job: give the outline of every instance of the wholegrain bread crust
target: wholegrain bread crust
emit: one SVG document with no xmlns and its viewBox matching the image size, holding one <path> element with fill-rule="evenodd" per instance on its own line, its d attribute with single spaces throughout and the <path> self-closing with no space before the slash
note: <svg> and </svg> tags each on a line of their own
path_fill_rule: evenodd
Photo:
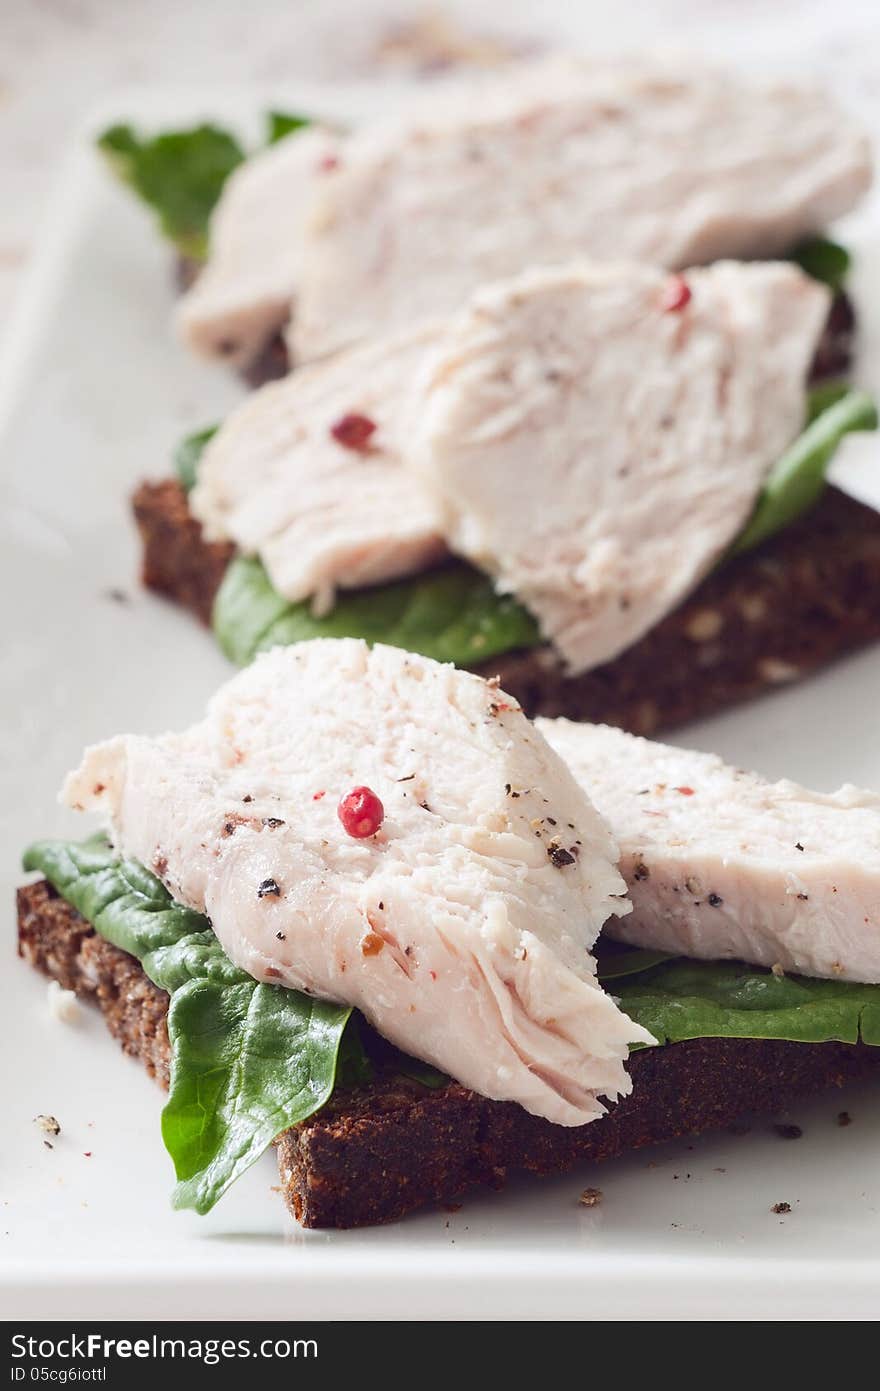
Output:
<svg viewBox="0 0 880 1391">
<path fill-rule="evenodd" d="M 645 736 L 720 710 L 800 678 L 845 654 L 880 638 L 880 513 L 829 487 L 818 504 L 798 522 L 758 548 L 719 567 L 690 598 L 615 661 L 575 678 L 567 676 L 548 647 L 506 653 L 477 669 L 485 675 L 500 675 L 502 687 L 520 700 L 527 713 L 609 723 Z M 205 542 L 180 485 L 171 479 L 141 485 L 133 498 L 134 511 L 143 544 L 143 582 L 149 587 L 186 607 L 207 624 L 217 589 L 234 550 L 230 545 Z"/>
<path fill-rule="evenodd" d="M 279 1137 L 277 1153 L 285 1201 L 304 1226 L 347 1228 L 395 1220 L 427 1204 L 449 1204 L 477 1185 L 501 1187 L 511 1173 L 558 1174 L 668 1139 L 727 1128 L 748 1112 L 777 1112 L 797 1099 L 869 1074 L 880 1066 L 880 1049 L 834 1043 L 815 1045 L 759 1040 L 705 1039 L 637 1052 L 629 1061 L 635 1089 L 599 1122 L 578 1128 L 561 1127 L 530 1115 L 515 1103 L 492 1102 L 453 1082 L 434 1090 L 380 1070 L 373 1084 L 336 1094 L 322 1111 Z M 100 1007 L 109 1030 L 127 1053 L 143 1061 L 151 1075 L 168 1086 L 167 995 L 149 982 L 136 960 L 104 941 L 44 880 L 18 890 L 19 954 L 36 968 Z"/>
</svg>

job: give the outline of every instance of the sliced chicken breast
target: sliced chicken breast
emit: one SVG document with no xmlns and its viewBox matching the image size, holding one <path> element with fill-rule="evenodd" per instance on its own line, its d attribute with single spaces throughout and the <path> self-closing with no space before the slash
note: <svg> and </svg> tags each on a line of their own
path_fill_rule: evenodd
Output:
<svg viewBox="0 0 880 1391">
<path fill-rule="evenodd" d="M 293 356 L 299 360 L 320 356 L 359 339 L 454 311 L 477 286 L 527 268 L 578 258 L 639 260 L 673 269 L 723 258 L 767 258 L 780 255 L 851 208 L 868 188 L 871 174 L 868 142 L 825 92 L 801 84 L 749 81 L 702 64 L 648 60 L 598 63 L 555 59 L 535 64 L 460 94 L 454 111 L 446 101 L 433 117 L 425 112 L 353 134 L 336 169 L 317 186 L 302 245 L 301 276 L 292 328 Z"/>
<path fill-rule="evenodd" d="M 403 465 L 400 458 L 407 445 L 404 426 L 406 391 L 435 332 L 428 328 L 342 354 L 326 363 L 314 364 L 258 391 L 234 411 L 205 450 L 189 505 L 210 539 L 231 539 L 244 553 L 259 553 L 276 590 L 293 602 L 313 596 L 318 613 L 330 608 L 336 589 L 362 587 L 427 568 L 447 554 L 439 529 L 439 510 L 430 492 Z"/>
<path fill-rule="evenodd" d="M 624 1064 L 630 1042 L 653 1042 L 597 984 L 591 946 L 606 919 L 628 910 L 613 839 L 568 770 L 508 696 L 481 678 L 393 649 L 326 639 L 270 652 L 219 690 L 201 724 L 155 739 L 124 735 L 89 750 L 62 794 L 68 805 L 104 813 L 118 848 L 152 867 L 177 899 L 207 914 L 229 957 L 254 977 L 357 1006 L 386 1038 L 490 1098 L 516 1100 L 530 1111 L 564 1125 L 580 1125 L 604 1113 L 601 1101 L 631 1090 Z M 385 816 L 375 833 L 358 839 L 344 829 L 336 806 L 359 784 L 380 798 Z"/>
<path fill-rule="evenodd" d="M 246 367 L 289 318 L 292 297 L 299 281 L 302 235 L 314 187 L 334 168 L 342 138 L 325 128 L 314 125 L 253 156 L 230 176 L 211 219 L 209 260 L 177 307 L 177 328 L 185 343 L 201 356 L 222 357 L 237 367 Z"/>
<path fill-rule="evenodd" d="M 634 903 L 631 916 L 607 923 L 609 935 L 632 944 L 701 959 L 735 959 L 810 976 L 880 984 L 880 796 L 848 785 L 832 795 L 815 792 L 788 781 L 772 783 L 755 774 L 727 766 L 716 756 L 653 743 L 605 726 L 579 725 L 560 719 L 536 721 L 543 734 L 566 762 L 605 819 L 620 846 L 622 870 Z"/>
<path fill-rule="evenodd" d="M 534 271 L 480 291 L 430 354 L 414 401 L 408 459 L 435 494 L 443 512 L 441 527 L 452 548 L 495 576 L 499 587 L 527 604 L 574 673 L 605 663 L 636 641 L 694 588 L 744 526 L 770 468 L 803 426 L 807 373 L 828 307 L 828 292 L 789 263 L 721 263 L 680 276 L 637 265 L 577 265 Z"/>
</svg>

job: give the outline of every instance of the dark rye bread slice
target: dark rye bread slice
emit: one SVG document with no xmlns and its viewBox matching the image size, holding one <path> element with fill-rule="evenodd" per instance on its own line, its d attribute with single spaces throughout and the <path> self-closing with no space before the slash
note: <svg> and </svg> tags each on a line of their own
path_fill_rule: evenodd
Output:
<svg viewBox="0 0 880 1391">
<path fill-rule="evenodd" d="M 485 675 L 499 675 L 502 687 L 520 700 L 527 713 L 607 723 L 646 735 L 707 715 L 806 675 L 838 657 L 880 638 L 880 513 L 829 487 L 818 504 L 795 524 L 752 551 L 721 566 L 684 603 L 618 659 L 585 674 L 568 678 L 548 647 L 506 653 L 477 668 Z M 209 623 L 213 599 L 233 551 L 231 545 L 205 542 L 180 484 L 171 479 L 139 486 L 132 503 L 143 545 L 142 579 L 148 587 L 188 607 L 203 623 Z"/>
<path fill-rule="evenodd" d="M 293 1215 L 305 1226 L 347 1228 L 396 1220 L 425 1205 L 451 1203 L 476 1185 L 502 1186 L 509 1175 L 524 1172 L 540 1175 L 558 1174 L 666 1140 L 727 1128 L 748 1112 L 774 1113 L 786 1108 L 795 1100 L 879 1071 L 880 1049 L 835 1043 L 817 1045 L 758 1040 L 705 1039 L 637 1052 L 630 1060 L 634 1091 L 598 1122 L 569 1130 L 530 1115 L 515 1103 L 492 1102 L 453 1082 L 433 1091 L 397 1075 L 379 1074 L 373 1084 L 337 1094 L 321 1112 L 279 1137 L 277 1152 L 284 1196 Z M 149 982 L 136 960 L 106 942 L 43 880 L 18 890 L 19 954 L 36 968 L 100 1007 L 109 1030 L 127 1053 L 142 1060 L 151 1076 L 168 1085 L 169 1049 L 166 1027 L 167 995 Z"/>
</svg>

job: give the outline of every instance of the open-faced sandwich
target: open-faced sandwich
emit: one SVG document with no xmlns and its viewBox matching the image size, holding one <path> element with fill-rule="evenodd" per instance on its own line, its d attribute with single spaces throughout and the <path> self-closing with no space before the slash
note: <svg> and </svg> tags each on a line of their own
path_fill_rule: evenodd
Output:
<svg viewBox="0 0 880 1391">
<path fill-rule="evenodd" d="M 144 582 L 210 620 L 227 655 L 244 663 L 260 650 L 317 636 L 352 636 L 399 646 L 501 678 L 529 714 L 564 715 L 650 732 L 790 681 L 880 633 L 880 518 L 874 510 L 825 486 L 825 469 L 843 433 L 877 423 L 871 399 L 837 384 L 808 387 L 831 298 L 828 289 L 790 262 L 726 262 L 673 274 L 636 263 L 574 263 L 526 272 L 475 292 L 458 313 L 336 353 L 257 390 L 218 429 L 187 442 L 180 481 L 142 485 L 134 505 L 144 544 Z"/>
<path fill-rule="evenodd" d="M 45 877 L 19 891 L 20 951 L 32 964 L 101 1006 L 112 1033 L 171 1089 L 161 1128 L 177 1172 L 176 1203 L 203 1211 L 276 1139 L 285 1197 L 304 1224 L 347 1226 L 390 1219 L 519 1169 L 549 1174 L 659 1140 L 728 1125 L 746 1110 L 782 1108 L 799 1095 L 872 1071 L 880 1056 L 880 798 L 849 787 L 828 796 L 727 768 L 716 758 L 651 744 L 619 731 L 545 720 L 536 728 L 498 684 L 423 657 L 354 640 L 317 640 L 263 654 L 215 695 L 204 719 L 179 735 L 118 737 L 88 750 L 62 791 L 67 805 L 101 815 L 106 833 L 80 844 L 45 842 L 29 848 L 24 865 Z"/>
<path fill-rule="evenodd" d="M 182 446 L 182 480 L 142 485 L 135 498 L 147 585 L 194 609 L 237 663 L 265 648 L 318 636 L 353 636 L 400 646 L 500 678 L 529 714 L 564 715 L 651 733 L 795 679 L 880 635 L 880 520 L 874 510 L 824 485 L 825 470 L 843 433 L 876 424 L 872 402 L 843 385 L 852 354 L 853 313 L 842 288 L 848 256 L 821 234 L 866 191 L 872 171 L 865 137 L 827 96 L 801 84 L 749 80 L 683 61 L 591 62 L 557 57 L 432 94 L 348 132 L 274 113 L 270 148 L 244 162 L 236 141 L 213 126 L 147 141 L 117 127 L 102 140 L 127 178 L 158 207 L 184 253 L 208 256 L 179 307 L 178 326 L 189 345 L 263 378 L 287 368 L 289 338 L 297 370 Z"/>
</svg>

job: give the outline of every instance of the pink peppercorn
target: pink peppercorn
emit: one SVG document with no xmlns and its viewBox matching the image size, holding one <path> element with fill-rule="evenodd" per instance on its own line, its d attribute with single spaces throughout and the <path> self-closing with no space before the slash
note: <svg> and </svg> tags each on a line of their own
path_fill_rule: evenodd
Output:
<svg viewBox="0 0 880 1391">
<path fill-rule="evenodd" d="M 661 309 L 666 312 L 678 312 L 685 308 L 691 299 L 692 293 L 683 276 L 675 275 L 668 280 L 661 299 Z"/>
<path fill-rule="evenodd" d="M 338 804 L 337 812 L 341 823 L 347 834 L 355 838 L 368 838 L 378 831 L 384 819 L 384 807 L 378 796 L 367 786 L 358 786 L 345 795 Z"/>
<path fill-rule="evenodd" d="M 377 428 L 375 422 L 365 415 L 350 413 L 343 416 L 332 425 L 330 433 L 337 442 L 344 447 L 356 451 L 365 452 L 372 436 Z"/>
</svg>

